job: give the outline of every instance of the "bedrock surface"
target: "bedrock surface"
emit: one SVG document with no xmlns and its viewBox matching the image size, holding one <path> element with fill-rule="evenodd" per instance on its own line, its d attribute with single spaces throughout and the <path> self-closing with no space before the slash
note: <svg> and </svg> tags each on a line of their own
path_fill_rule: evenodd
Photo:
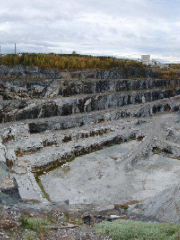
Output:
<svg viewBox="0 0 180 240">
<path fill-rule="evenodd" d="M 0 204 L 29 203 L 35 203 L 41 206 L 45 204 L 66 204 L 69 208 L 80 205 L 85 208 L 89 205 L 106 206 L 117 204 L 124 204 L 130 201 L 140 202 L 135 209 L 131 209 L 134 213 L 164 221 L 178 221 L 180 215 L 179 194 L 178 186 L 180 182 L 180 112 L 180 81 L 176 79 L 172 80 L 156 79 L 122 79 L 124 74 L 120 71 L 98 71 L 82 73 L 61 73 L 57 78 L 53 75 L 57 72 L 40 72 L 41 70 L 31 68 L 24 70 L 18 67 L 7 75 L 8 69 L 1 71 L 2 78 L 0 82 L 0 176 Z M 40 79 L 23 79 L 23 77 L 39 74 Z M 17 78 L 10 81 L 6 77 L 13 75 Z M 173 218 L 167 217 L 171 210 Z M 164 210 L 168 205 L 168 212 Z"/>
<path fill-rule="evenodd" d="M 103 205 L 123 203 L 134 200 L 142 201 L 143 200 L 153 196 L 175 184 L 179 184 L 180 172 L 180 162 L 166 157 L 155 155 L 139 163 L 132 171 L 128 172 L 125 171 L 126 162 L 123 161 L 124 157 L 131 151 L 139 146 L 139 143 L 135 141 L 130 142 L 108 148 L 107 148 L 91 154 L 77 158 L 67 166 L 55 170 L 45 175 L 41 179 L 42 183 L 51 200 L 54 202 L 69 200 L 69 204 L 90 204 Z"/>
</svg>

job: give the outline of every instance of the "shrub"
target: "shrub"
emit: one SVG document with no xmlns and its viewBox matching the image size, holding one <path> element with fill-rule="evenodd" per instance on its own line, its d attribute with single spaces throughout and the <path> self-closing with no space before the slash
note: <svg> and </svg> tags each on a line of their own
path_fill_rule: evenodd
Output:
<svg viewBox="0 0 180 240">
<path fill-rule="evenodd" d="M 148 223 L 131 221 L 127 221 L 123 220 L 121 221 L 117 220 L 119 221 L 109 222 L 104 222 L 99 224 L 95 226 L 95 232 L 98 234 L 104 235 L 108 236 L 114 240 L 180 240 L 180 226 L 178 225 L 172 224 L 154 223 L 150 222 Z"/>
<path fill-rule="evenodd" d="M 22 234 L 23 240 L 39 240 L 38 236 L 37 238 L 37 233 L 33 231 L 27 231 Z"/>
<path fill-rule="evenodd" d="M 46 219 L 40 218 L 25 218 L 24 220 L 23 218 L 22 225 L 24 229 L 30 229 L 36 232 L 39 232 L 47 230 L 48 228 L 51 224 L 51 222 Z"/>
</svg>

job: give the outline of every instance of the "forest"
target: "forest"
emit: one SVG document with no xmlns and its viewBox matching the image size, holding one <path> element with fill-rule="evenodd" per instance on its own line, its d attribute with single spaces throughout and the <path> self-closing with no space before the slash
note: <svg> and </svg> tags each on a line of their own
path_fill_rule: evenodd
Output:
<svg viewBox="0 0 180 240">
<path fill-rule="evenodd" d="M 87 55 L 80 55 L 75 53 L 69 54 L 56 54 L 52 53 L 48 54 L 36 53 L 25 53 L 21 54 L 8 54 L 0 57 L 0 65 L 7 65 L 12 66 L 16 65 L 33 66 L 37 66 L 43 68 L 50 69 L 65 70 L 63 71 L 70 70 L 74 70 L 95 69 L 104 69 L 123 68 L 134 67 L 143 68 L 143 67 L 142 63 L 134 60 L 119 59 L 114 57 L 95 56 Z"/>
</svg>

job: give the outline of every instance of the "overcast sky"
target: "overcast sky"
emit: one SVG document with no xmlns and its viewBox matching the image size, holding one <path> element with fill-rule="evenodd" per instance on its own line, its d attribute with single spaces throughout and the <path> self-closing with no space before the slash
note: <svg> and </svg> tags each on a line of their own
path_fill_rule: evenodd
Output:
<svg viewBox="0 0 180 240">
<path fill-rule="evenodd" d="M 2 52 L 12 52 L 14 47 L 13 45 L 16 41 L 19 52 L 47 52 L 70 53 L 74 50 L 79 53 L 90 54 L 115 55 L 115 56 L 138 57 L 142 54 L 152 54 L 153 58 L 157 58 L 175 61 L 180 59 L 180 0 L 0 0 L 0 44 L 2 48 Z"/>
</svg>

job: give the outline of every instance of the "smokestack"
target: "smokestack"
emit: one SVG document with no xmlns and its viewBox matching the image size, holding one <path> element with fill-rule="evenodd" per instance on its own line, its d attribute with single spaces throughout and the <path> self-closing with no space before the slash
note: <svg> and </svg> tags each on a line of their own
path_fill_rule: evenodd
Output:
<svg viewBox="0 0 180 240">
<path fill-rule="evenodd" d="M 16 42 L 15 44 L 15 48 L 14 50 L 15 52 L 15 56 L 17 53 L 16 46 Z"/>
</svg>

